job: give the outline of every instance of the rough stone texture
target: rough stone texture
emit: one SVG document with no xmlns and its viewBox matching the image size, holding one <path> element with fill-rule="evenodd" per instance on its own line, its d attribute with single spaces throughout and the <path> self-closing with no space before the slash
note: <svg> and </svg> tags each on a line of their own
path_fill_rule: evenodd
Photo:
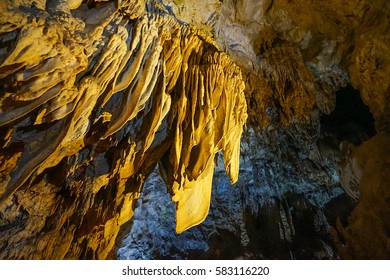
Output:
<svg viewBox="0 0 390 280">
<path fill-rule="evenodd" d="M 390 158 L 389 135 L 380 133 L 369 140 L 359 147 L 354 147 L 350 146 L 348 150 L 349 160 L 345 163 L 346 173 L 355 179 L 359 184 L 359 197 L 360 201 L 352 213 L 348 220 L 348 227 L 345 229 L 340 221 L 333 233 L 337 241 L 337 246 L 341 256 L 344 258 L 375 259 L 390 259 L 390 240 L 389 235 L 390 223 L 388 218 L 390 214 L 389 202 L 390 200 L 389 187 L 390 183 L 389 179 L 390 165 L 389 167 Z"/>
<path fill-rule="evenodd" d="M 333 232 L 340 256 L 348 258 L 387 258 L 389 253 L 388 197 L 389 185 L 385 178 L 389 141 L 390 37 L 389 26 L 390 2 L 386 0 L 319 1 L 313 0 L 232 0 L 220 1 L 169 0 L 155 1 L 125 0 L 119 1 L 79 0 L 6 0 L 0 4 L 0 258 L 55 258 L 107 258 L 115 243 L 120 227 L 131 218 L 135 204 L 146 178 L 159 161 L 160 172 L 176 205 L 176 231 L 181 232 L 203 221 L 209 210 L 215 155 L 222 150 L 226 169 L 232 183 L 238 178 L 241 133 L 248 115 L 248 130 L 258 133 L 248 152 L 254 167 L 261 166 L 252 176 L 257 187 L 266 189 L 268 181 L 279 187 L 289 175 L 294 186 L 289 204 L 295 207 L 307 200 L 317 208 L 314 194 L 320 195 L 323 186 L 337 186 L 338 180 L 358 204 L 347 223 L 339 223 Z M 320 116 L 332 112 L 336 104 L 335 92 L 348 83 L 358 90 L 373 115 L 378 135 L 356 148 L 348 148 L 350 143 L 343 143 L 341 152 L 338 146 L 343 139 L 321 133 Z M 251 208 L 249 212 L 262 214 L 266 220 L 284 222 L 281 231 L 286 240 L 293 227 L 284 207 L 274 207 L 269 217 Z M 302 210 L 315 214 L 312 205 Z M 312 201 L 306 194 L 313 192 Z M 303 180 L 311 184 L 299 184 Z"/>
<path fill-rule="evenodd" d="M 141 1 L 101 2 L 80 5 L 66 1 L 47 1 L 45 10 L 35 6 L 15 6 L 10 2 L 1 4 L 2 30 L 0 119 L 1 131 L 1 227 L 1 257 L 19 259 L 106 258 L 113 247 L 120 226 L 132 217 L 133 205 L 144 180 L 159 160 L 174 199 L 178 203 L 176 220 L 178 232 L 202 221 L 208 212 L 214 154 L 222 150 L 225 156 L 226 169 L 233 183 L 237 179 L 239 159 L 239 140 L 246 117 L 246 105 L 243 93 L 244 85 L 239 68 L 205 35 L 193 28 L 179 25 L 176 20 L 152 4 L 146 9 Z"/>
</svg>

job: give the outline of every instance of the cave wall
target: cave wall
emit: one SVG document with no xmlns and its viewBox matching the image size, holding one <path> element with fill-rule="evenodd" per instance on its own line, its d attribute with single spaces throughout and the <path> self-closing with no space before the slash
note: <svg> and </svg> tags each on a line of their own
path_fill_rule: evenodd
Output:
<svg viewBox="0 0 390 280">
<path fill-rule="evenodd" d="M 159 161 L 160 172 L 177 207 L 175 212 L 177 233 L 203 222 L 209 210 L 215 155 L 222 149 L 226 171 L 232 184 L 238 179 L 241 134 L 245 123 L 249 129 L 263 130 L 260 141 L 270 141 L 271 152 L 281 152 L 278 146 L 293 141 L 300 150 L 286 161 L 297 161 L 311 171 L 316 169 L 304 159 L 320 155 L 314 162 L 326 169 L 325 157 L 337 162 L 333 149 L 323 148 L 319 132 L 321 115 L 330 113 L 335 107 L 335 91 L 349 83 L 360 92 L 363 102 L 368 105 L 375 120 L 377 135 L 357 148 L 343 143 L 339 170 L 342 186 L 360 202 L 352 214 L 348 225 L 339 225 L 334 231 L 340 254 L 347 258 L 383 258 L 389 255 L 388 194 L 388 181 L 381 179 L 387 171 L 390 70 L 389 2 L 362 0 L 344 1 L 284 0 L 160 1 L 38 0 L 34 2 L 22 0 L 6 0 L 0 4 L 0 259 L 18 259 L 107 258 L 114 246 L 120 227 L 130 219 L 144 181 Z M 381 236 L 374 245 L 368 243 L 377 235 Z M 366 220 L 373 222 L 372 227 L 363 227 Z M 381 246 L 380 253 L 373 253 L 375 246 Z M 360 189 L 351 191 L 351 182 Z M 279 127 L 285 129 L 280 138 Z"/>
<path fill-rule="evenodd" d="M 389 189 L 390 184 L 388 175 L 390 171 L 389 164 L 389 135 L 381 133 L 366 141 L 363 145 L 357 147 L 350 144 L 344 147 L 347 155 L 342 163 L 342 176 L 345 177 L 343 182 L 346 189 L 358 196 L 359 202 L 352 212 L 348 220 L 348 226 L 345 227 L 339 220 L 337 225 L 333 230 L 333 234 L 338 250 L 343 258 L 352 259 L 390 259 L 390 245 L 389 232 L 390 226 L 388 217 L 390 213 L 389 202 L 390 202 Z"/>
</svg>

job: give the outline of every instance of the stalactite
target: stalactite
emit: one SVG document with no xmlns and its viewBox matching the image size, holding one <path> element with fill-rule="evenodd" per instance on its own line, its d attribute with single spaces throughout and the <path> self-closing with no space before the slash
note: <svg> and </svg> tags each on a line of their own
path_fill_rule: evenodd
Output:
<svg viewBox="0 0 390 280">
<path fill-rule="evenodd" d="M 180 25 L 175 19 L 156 7 L 143 8 L 142 1 L 129 1 L 95 3 L 94 7 L 66 1 L 48 1 L 44 10 L 33 7 L 21 8 L 2 4 L 0 12 L 3 23 L 0 32 L 1 39 L 8 51 L 1 52 L 0 63 L 1 83 L 0 102 L 1 149 L 0 206 L 7 230 L 2 235 L 1 246 L 11 241 L 20 249 L 16 252 L 10 247 L 0 253 L 2 257 L 21 258 L 106 258 L 113 246 L 120 227 L 131 218 L 133 206 L 145 177 L 158 161 L 165 172 L 167 185 L 177 205 L 177 231 L 180 232 L 204 220 L 209 208 L 215 154 L 222 150 L 225 156 L 225 167 L 233 183 L 238 176 L 240 137 L 246 118 L 246 105 L 243 93 L 244 85 L 240 70 L 216 45 L 208 36 L 195 28 Z M 29 230 L 10 237 L 11 229 L 22 226 L 11 222 L 17 217 L 5 210 L 17 204 L 22 215 L 26 216 Z M 27 245 L 22 240 L 28 238 L 35 244 L 46 243 L 40 234 L 43 230 L 53 237 L 50 248 L 27 249 Z M 33 203 L 40 203 L 30 197 L 34 194 L 45 197 L 47 210 L 41 215 Z M 54 167 L 64 173 L 57 178 L 53 178 L 51 172 Z M 34 212 L 41 216 L 40 222 L 32 225 Z"/>
</svg>

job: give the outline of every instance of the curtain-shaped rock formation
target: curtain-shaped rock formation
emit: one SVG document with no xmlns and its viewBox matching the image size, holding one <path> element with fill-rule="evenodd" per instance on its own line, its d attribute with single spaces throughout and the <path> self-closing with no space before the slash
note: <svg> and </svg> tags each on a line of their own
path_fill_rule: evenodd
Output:
<svg viewBox="0 0 390 280">
<path fill-rule="evenodd" d="M 181 25 L 163 10 L 150 5 L 146 10 L 143 2 L 130 0 L 113 2 L 88 1 L 88 5 L 73 1 L 41 1 L 31 6 L 8 1 L 0 4 L 1 27 L 0 32 L 0 146 L 0 211 L 0 258 L 106 258 L 113 247 L 121 225 L 131 218 L 133 207 L 145 178 L 159 161 L 169 190 L 177 204 L 177 231 L 180 232 L 202 221 L 208 213 L 215 153 L 223 150 L 226 169 L 233 183 L 237 179 L 241 132 L 246 119 L 246 105 L 243 93 L 244 85 L 239 68 L 203 33 L 189 26 Z"/>
</svg>

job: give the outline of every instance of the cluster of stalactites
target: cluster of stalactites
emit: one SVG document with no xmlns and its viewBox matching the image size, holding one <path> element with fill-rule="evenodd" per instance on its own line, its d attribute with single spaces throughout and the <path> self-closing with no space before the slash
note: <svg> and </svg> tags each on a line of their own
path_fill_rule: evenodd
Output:
<svg viewBox="0 0 390 280">
<path fill-rule="evenodd" d="M 209 208 L 215 155 L 219 151 L 223 150 L 225 167 L 232 183 L 236 182 L 238 177 L 240 146 L 240 139 L 243 127 L 247 117 L 245 98 L 243 94 L 244 86 L 239 68 L 230 61 L 225 54 L 213 51 L 205 51 L 202 43 L 196 35 L 189 35 L 189 42 L 184 53 L 178 87 L 174 90 L 179 92 L 180 98 L 172 108 L 172 113 L 175 117 L 175 133 L 173 145 L 168 156 L 162 162 L 162 168 L 173 195 L 173 200 L 177 202 L 177 232 L 181 232 L 194 225 L 203 221 L 207 215 Z"/>
<path fill-rule="evenodd" d="M 85 145 L 87 137 L 99 141 L 111 140 L 118 141 L 118 132 L 123 131 L 128 123 L 143 116 L 144 111 L 154 113 L 147 125 L 143 124 L 144 135 L 141 147 L 131 138 L 129 145 L 137 146 L 132 150 L 134 160 L 126 172 L 129 178 L 141 168 L 142 159 L 150 147 L 158 145 L 163 139 L 156 139 L 156 133 L 163 130 L 166 138 L 172 135 L 171 148 L 161 160 L 161 166 L 168 186 L 177 204 L 177 231 L 180 232 L 204 220 L 209 208 L 215 154 L 222 150 L 224 154 L 225 165 L 232 182 L 237 181 L 241 132 L 246 119 L 246 105 L 243 93 L 244 85 L 239 68 L 203 34 L 195 29 L 179 25 L 172 17 L 151 11 L 146 11 L 133 1 L 108 2 L 89 8 L 75 1 L 49 1 L 50 5 L 44 11 L 34 7 L 22 10 L 0 3 L 1 26 L 0 33 L 2 47 L 0 55 L 0 125 L 2 132 L 0 162 L 0 190 L 1 202 L 10 197 L 23 185 L 27 187 L 32 178 L 57 165 L 62 159 L 74 155 Z M 96 123 L 105 124 L 104 131 L 96 131 Z M 18 128 L 27 128 L 24 133 Z"/>
</svg>

